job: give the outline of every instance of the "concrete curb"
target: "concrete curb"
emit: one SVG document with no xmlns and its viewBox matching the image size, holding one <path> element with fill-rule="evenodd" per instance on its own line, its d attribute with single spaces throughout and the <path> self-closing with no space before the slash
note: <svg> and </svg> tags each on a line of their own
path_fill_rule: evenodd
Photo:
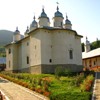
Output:
<svg viewBox="0 0 100 100">
<path fill-rule="evenodd" d="M 45 96 L 34 91 L 31 91 L 31 90 L 20 85 L 10 81 L 1 77 L 0 78 L 2 79 L 12 83 L 13 84 L 17 87 L 20 88 L 25 91 L 33 95 L 34 95 L 34 96 L 39 98 L 39 100 L 51 100 L 49 98 Z M 8 98 L 3 100 L 11 100 L 0 90 L 4 96 L 4 97 Z"/>
<path fill-rule="evenodd" d="M 3 90 L 0 90 L 0 94 L 3 96 L 3 100 L 11 100 L 1 91 Z"/>
<path fill-rule="evenodd" d="M 97 71 L 95 74 L 95 80 L 93 89 L 92 100 L 95 100 L 96 96 L 95 91 L 96 87 L 96 83 L 97 75 Z"/>
</svg>

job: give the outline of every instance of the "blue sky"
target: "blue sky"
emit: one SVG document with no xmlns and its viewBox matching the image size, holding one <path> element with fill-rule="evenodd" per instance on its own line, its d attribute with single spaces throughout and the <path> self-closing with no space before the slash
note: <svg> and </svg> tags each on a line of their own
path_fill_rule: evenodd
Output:
<svg viewBox="0 0 100 100">
<path fill-rule="evenodd" d="M 96 40 L 96 38 L 100 39 L 100 0 L 6 0 L 0 0 L 0 29 L 4 29 L 8 30 L 15 31 L 16 26 L 18 26 L 21 33 L 22 34 L 24 34 L 24 30 L 25 31 L 27 26 L 31 26 L 30 25 L 33 19 L 34 13 L 36 17 L 37 22 L 38 20 L 38 18 L 41 13 L 42 9 L 42 6 L 44 6 L 46 14 L 47 14 L 50 19 L 50 20 L 52 24 L 52 18 L 54 15 L 54 14 L 56 11 L 57 4 L 55 3 L 58 1 L 59 3 L 59 11 L 62 12 L 64 17 L 66 16 L 66 12 L 70 21 L 71 21 L 73 30 L 76 30 L 78 33 L 79 34 L 84 36 L 82 40 L 82 42 L 86 40 L 85 39 L 86 35 L 91 42 Z"/>
</svg>

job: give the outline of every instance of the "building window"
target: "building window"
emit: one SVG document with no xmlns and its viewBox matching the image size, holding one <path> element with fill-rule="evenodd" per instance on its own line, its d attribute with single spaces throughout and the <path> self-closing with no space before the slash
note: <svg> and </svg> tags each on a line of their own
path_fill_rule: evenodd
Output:
<svg viewBox="0 0 100 100">
<path fill-rule="evenodd" d="M 94 65 L 96 65 L 96 62 L 94 60 Z"/>
<path fill-rule="evenodd" d="M 29 64 L 29 57 L 27 55 L 26 61 L 27 59 L 27 64 Z"/>
<path fill-rule="evenodd" d="M 73 59 L 73 50 L 69 50 L 69 58 L 72 59 Z"/>
<path fill-rule="evenodd" d="M 49 59 L 50 64 L 52 61 L 52 59 Z"/>
<path fill-rule="evenodd" d="M 63 24 L 61 21 L 61 26 L 62 28 Z"/>
<path fill-rule="evenodd" d="M 9 54 L 11 53 L 11 49 L 9 47 L 9 52 L 8 50 Z"/>
</svg>

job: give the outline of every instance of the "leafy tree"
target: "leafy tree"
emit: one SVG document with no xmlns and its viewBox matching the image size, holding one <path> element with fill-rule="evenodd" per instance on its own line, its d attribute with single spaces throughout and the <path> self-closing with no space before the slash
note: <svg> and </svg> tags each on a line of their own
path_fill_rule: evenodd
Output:
<svg viewBox="0 0 100 100">
<path fill-rule="evenodd" d="M 91 50 L 93 50 L 100 47 L 100 40 L 97 39 L 97 40 L 91 43 L 90 44 Z M 82 48 L 82 52 L 86 51 L 84 49 L 84 43 L 81 44 Z"/>
<path fill-rule="evenodd" d="M 84 47 L 84 43 L 81 44 L 82 48 L 82 52 L 86 51 L 85 50 Z"/>
<path fill-rule="evenodd" d="M 100 47 L 100 40 L 97 39 L 97 40 L 91 43 L 91 50 L 95 49 Z"/>
</svg>

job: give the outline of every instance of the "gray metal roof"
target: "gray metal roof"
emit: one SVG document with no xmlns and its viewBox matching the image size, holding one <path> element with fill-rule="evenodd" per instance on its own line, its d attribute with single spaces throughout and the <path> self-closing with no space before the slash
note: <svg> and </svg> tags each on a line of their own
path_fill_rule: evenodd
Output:
<svg viewBox="0 0 100 100">
<path fill-rule="evenodd" d="M 42 18 L 40 17 L 44 18 L 48 18 L 46 13 L 45 12 L 43 7 L 42 12 L 39 18 Z"/>
<path fill-rule="evenodd" d="M 65 24 L 70 24 L 71 26 L 71 22 L 68 18 L 67 13 L 66 16 Z"/>
<path fill-rule="evenodd" d="M 31 24 L 30 27 L 32 28 L 33 27 L 37 27 L 38 24 L 37 23 L 35 19 L 35 15 L 34 18 L 32 19 L 34 19 Z"/>
<path fill-rule="evenodd" d="M 55 11 L 55 17 L 62 17 L 63 19 L 63 16 L 61 12 L 57 11 L 56 13 Z"/>
<path fill-rule="evenodd" d="M 0 57 L 0 64 L 6 64 L 6 57 Z"/>
<path fill-rule="evenodd" d="M 16 31 L 15 29 L 14 35 L 19 34 L 20 34 L 20 30 L 19 32 L 18 27 L 16 27 Z"/>
<path fill-rule="evenodd" d="M 71 24 L 71 21 L 67 19 L 65 20 L 65 24 Z"/>
<path fill-rule="evenodd" d="M 59 7 L 57 5 L 57 10 L 54 15 L 56 17 L 62 17 L 63 19 L 63 15 L 60 11 L 59 13 Z"/>
<path fill-rule="evenodd" d="M 31 27 L 33 27 L 37 26 L 37 23 L 34 19 L 31 25 Z"/>
<path fill-rule="evenodd" d="M 91 58 L 96 56 L 100 56 L 100 48 L 99 48 L 92 50 L 88 52 L 83 52 L 82 55 L 82 59 Z"/>
<path fill-rule="evenodd" d="M 28 25 L 26 30 L 25 33 L 26 34 L 28 34 L 29 30 L 29 29 Z"/>
</svg>

